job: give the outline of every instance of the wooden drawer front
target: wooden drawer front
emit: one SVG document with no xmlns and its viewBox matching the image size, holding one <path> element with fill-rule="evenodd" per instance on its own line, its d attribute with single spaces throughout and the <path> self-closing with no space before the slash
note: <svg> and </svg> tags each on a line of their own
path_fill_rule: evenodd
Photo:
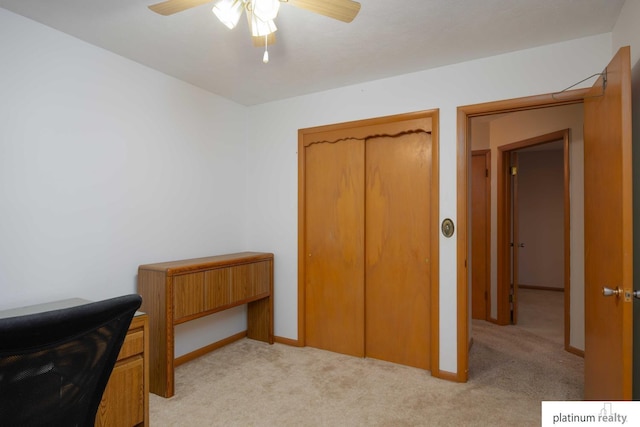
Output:
<svg viewBox="0 0 640 427">
<path fill-rule="evenodd" d="M 174 306 L 174 319 L 178 320 L 184 317 L 196 314 L 204 311 L 204 272 L 195 273 L 176 276 L 173 278 Z"/>
<path fill-rule="evenodd" d="M 231 293 L 230 268 L 220 268 L 218 269 L 210 270 L 205 272 L 204 281 L 205 305 L 205 309 L 209 310 L 224 306 L 231 303 Z"/>
<path fill-rule="evenodd" d="M 252 264 L 251 293 L 253 295 L 260 295 L 266 293 L 270 291 L 271 271 L 271 261 L 263 261 Z"/>
<path fill-rule="evenodd" d="M 262 294 L 269 292 L 270 288 L 270 261 L 263 261 L 254 263 L 235 266 L 231 267 L 231 296 L 232 302 L 236 302 Z"/>
<path fill-rule="evenodd" d="M 95 426 L 109 426 L 128 427 L 137 425 L 144 421 L 144 362 L 143 357 L 139 356 L 122 363 L 118 363 L 114 368 L 102 398 L 96 418 Z"/>
<path fill-rule="evenodd" d="M 231 302 L 237 302 L 245 299 L 250 296 L 250 292 L 251 264 L 244 264 L 230 267 L 231 281 Z"/>
<path fill-rule="evenodd" d="M 144 349 L 144 333 L 141 329 L 128 333 L 124 341 L 117 360 L 121 360 L 132 356 L 136 354 L 141 354 Z"/>
</svg>

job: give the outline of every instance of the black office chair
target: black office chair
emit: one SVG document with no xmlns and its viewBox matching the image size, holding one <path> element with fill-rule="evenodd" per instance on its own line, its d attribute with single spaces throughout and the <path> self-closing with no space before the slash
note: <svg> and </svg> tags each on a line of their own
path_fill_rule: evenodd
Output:
<svg viewBox="0 0 640 427">
<path fill-rule="evenodd" d="M 134 314 L 141 304 L 141 297 L 137 295 L 128 295 L 58 310 L 0 319 L 0 426 L 93 426 L 100 401 Z"/>
</svg>

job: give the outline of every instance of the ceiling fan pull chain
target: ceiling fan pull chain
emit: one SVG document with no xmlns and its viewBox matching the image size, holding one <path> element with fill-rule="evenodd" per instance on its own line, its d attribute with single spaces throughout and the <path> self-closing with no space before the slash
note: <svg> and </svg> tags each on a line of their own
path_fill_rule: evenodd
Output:
<svg viewBox="0 0 640 427">
<path fill-rule="evenodd" d="M 267 64 L 269 61 L 268 49 L 268 45 L 267 38 L 268 40 L 268 35 L 265 35 L 265 51 L 263 57 L 263 63 Z"/>
</svg>

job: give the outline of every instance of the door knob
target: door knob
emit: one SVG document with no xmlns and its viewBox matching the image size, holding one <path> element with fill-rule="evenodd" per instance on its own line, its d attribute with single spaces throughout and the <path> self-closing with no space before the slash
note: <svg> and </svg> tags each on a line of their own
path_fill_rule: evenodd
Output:
<svg viewBox="0 0 640 427">
<path fill-rule="evenodd" d="M 617 287 L 616 289 L 611 289 L 605 286 L 604 288 L 603 286 L 602 292 L 603 296 L 614 296 L 619 297 L 621 292 L 620 288 Z"/>
</svg>

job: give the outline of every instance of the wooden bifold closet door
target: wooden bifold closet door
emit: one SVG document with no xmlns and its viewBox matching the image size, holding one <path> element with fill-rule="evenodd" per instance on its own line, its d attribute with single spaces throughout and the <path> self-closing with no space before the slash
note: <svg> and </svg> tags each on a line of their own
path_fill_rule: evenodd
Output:
<svg viewBox="0 0 640 427">
<path fill-rule="evenodd" d="M 384 120 L 380 123 L 366 121 L 301 131 L 301 147 L 304 151 L 304 240 L 304 307 L 305 343 L 310 346 L 361 357 L 371 357 L 426 369 L 430 368 L 431 286 L 432 162 L 431 117 L 405 118 L 396 115 L 394 120 Z"/>
<path fill-rule="evenodd" d="M 307 344 L 314 347 L 356 356 L 364 357 L 364 143 L 357 140 L 346 140 L 339 143 L 318 143 L 308 147 L 306 171 L 306 190 L 307 198 L 306 221 L 307 227 L 306 240 L 306 336 Z"/>
</svg>

